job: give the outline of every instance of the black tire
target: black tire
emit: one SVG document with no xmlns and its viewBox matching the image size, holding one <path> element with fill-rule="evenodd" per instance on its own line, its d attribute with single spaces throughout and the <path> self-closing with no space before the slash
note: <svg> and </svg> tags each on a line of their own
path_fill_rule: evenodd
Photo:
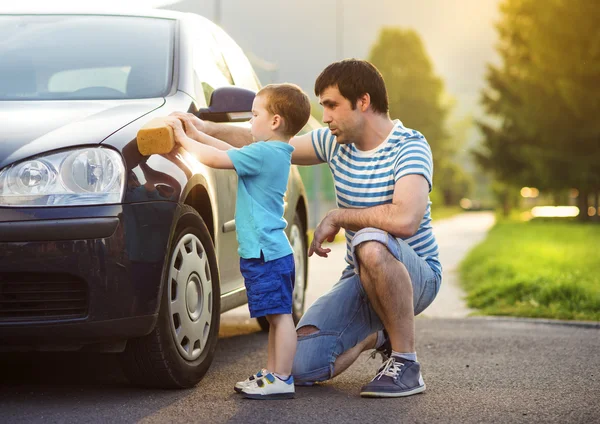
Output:
<svg viewBox="0 0 600 424">
<path fill-rule="evenodd" d="M 297 276 L 295 291 L 299 288 L 300 278 L 304 281 L 301 288 L 303 291 L 301 298 L 301 302 L 293 302 L 292 313 L 294 324 L 298 324 L 304 313 L 305 299 L 306 290 L 307 286 L 308 270 L 307 243 L 305 230 L 301 220 L 298 214 L 296 214 L 292 226 L 290 230 L 290 234 L 295 231 L 293 227 L 296 226 L 299 234 L 298 242 L 301 242 L 301 251 L 303 256 L 302 260 L 303 266 L 303 273 L 298 277 L 298 270 L 296 270 Z M 265 316 L 257 319 L 259 325 L 264 332 L 269 331 L 269 324 Z M 291 242 L 294 242 L 293 236 L 291 236 Z"/>
<path fill-rule="evenodd" d="M 217 343 L 220 320 L 220 282 L 214 247 L 208 229 L 199 214 L 191 206 L 183 205 L 169 250 L 169 258 L 167 268 L 163 276 L 161 300 L 157 324 L 152 332 L 146 336 L 129 340 L 126 349 L 121 355 L 121 361 L 125 375 L 133 384 L 145 387 L 172 389 L 189 388 L 198 383 L 208 370 L 213 358 Z M 205 253 L 208 267 L 199 267 L 200 262 L 195 258 L 190 259 L 192 264 L 198 264 L 196 278 L 212 289 L 203 305 L 208 305 L 208 310 L 198 318 L 210 319 L 208 334 L 205 341 L 203 348 L 195 349 L 196 343 L 190 348 L 199 356 L 190 360 L 186 359 L 180 350 L 183 345 L 179 347 L 174 335 L 174 329 L 178 321 L 170 311 L 172 307 L 169 293 L 179 290 L 176 280 L 169 281 L 169 269 L 182 255 L 175 256 L 175 248 L 187 240 L 191 240 L 189 245 L 194 245 L 200 259 Z M 202 280 L 201 275 L 208 276 L 208 279 Z M 190 274 L 188 283 L 193 280 Z M 188 245 L 182 245 L 187 250 Z M 198 290 L 204 296 L 204 291 Z M 201 245 L 196 244 L 198 239 Z M 189 308 L 189 302 L 185 306 Z"/>
</svg>

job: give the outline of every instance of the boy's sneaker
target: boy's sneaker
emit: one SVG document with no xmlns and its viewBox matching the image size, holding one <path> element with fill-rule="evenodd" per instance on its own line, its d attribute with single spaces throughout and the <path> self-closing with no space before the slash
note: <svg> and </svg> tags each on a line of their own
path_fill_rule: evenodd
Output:
<svg viewBox="0 0 600 424">
<path fill-rule="evenodd" d="M 242 393 L 242 390 L 246 387 L 253 381 L 264 376 L 267 372 L 267 370 L 266 369 L 262 369 L 255 374 L 247 378 L 246 380 L 237 382 L 234 387 L 235 392 L 240 393 Z"/>
<path fill-rule="evenodd" d="M 245 398 L 254 399 L 270 400 L 281 399 L 289 399 L 294 397 L 295 393 L 293 376 L 291 376 L 285 381 L 278 378 L 272 373 L 269 373 L 261 378 L 258 378 L 252 381 L 249 385 L 242 389 L 242 393 Z"/>
<path fill-rule="evenodd" d="M 426 387 L 420 372 L 420 363 L 397 357 L 391 356 L 388 360 L 380 369 L 378 373 L 371 382 L 361 388 L 361 397 L 399 397 L 413 395 L 425 391 Z"/>
</svg>

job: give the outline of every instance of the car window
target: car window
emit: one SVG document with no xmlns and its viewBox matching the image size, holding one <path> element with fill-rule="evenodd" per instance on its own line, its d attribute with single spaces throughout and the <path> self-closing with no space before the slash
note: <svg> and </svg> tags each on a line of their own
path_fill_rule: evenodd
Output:
<svg viewBox="0 0 600 424">
<path fill-rule="evenodd" d="M 126 93 L 127 83 L 128 77 L 131 71 L 131 66 L 125 66 L 123 67 L 100 67 L 80 69 L 65 70 L 54 73 L 48 78 L 48 92 L 55 93 L 68 92 L 72 92 L 83 89 L 87 87 L 106 87 Z"/>
<path fill-rule="evenodd" d="M 70 15 L 0 15 L 0 62 L 0 100 L 47 100 L 147 98 L 164 96 L 170 89 L 172 79 L 174 26 L 175 21 L 166 19 L 118 16 Z"/>
<path fill-rule="evenodd" d="M 195 85 L 195 94 L 198 100 L 202 97 L 208 105 L 212 92 L 217 88 L 234 84 L 233 78 L 221 51 L 212 33 L 208 30 L 204 21 L 198 21 L 198 25 L 195 25 L 193 29 L 193 62 Z"/>
<path fill-rule="evenodd" d="M 220 28 L 215 25 L 211 25 L 213 33 L 222 52 L 233 78 L 235 85 L 257 92 L 260 88 L 260 83 L 250 62 L 243 51 L 233 39 Z"/>
</svg>

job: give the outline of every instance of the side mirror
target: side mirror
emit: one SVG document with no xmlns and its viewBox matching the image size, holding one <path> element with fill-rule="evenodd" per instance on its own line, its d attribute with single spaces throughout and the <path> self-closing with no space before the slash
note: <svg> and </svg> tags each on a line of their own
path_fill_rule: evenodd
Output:
<svg viewBox="0 0 600 424">
<path fill-rule="evenodd" d="M 215 89 L 211 95 L 209 108 L 204 108 L 199 110 L 198 115 L 200 119 L 216 122 L 229 122 L 246 121 L 252 117 L 252 106 L 255 96 L 253 91 L 237 87 L 222 87 Z"/>
</svg>

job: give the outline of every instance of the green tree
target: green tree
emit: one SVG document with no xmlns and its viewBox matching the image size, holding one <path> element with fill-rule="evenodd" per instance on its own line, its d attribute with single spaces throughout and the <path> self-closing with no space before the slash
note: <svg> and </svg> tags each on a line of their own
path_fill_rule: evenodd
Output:
<svg viewBox="0 0 600 424">
<path fill-rule="evenodd" d="M 501 6 L 502 17 L 497 27 L 500 39 L 498 49 L 502 62 L 500 66 L 489 66 L 487 77 L 488 87 L 483 91 L 482 103 L 493 121 L 479 123 L 484 135 L 483 148 L 474 154 L 482 167 L 492 172 L 498 181 L 515 186 L 532 185 L 551 191 L 559 191 L 573 187 L 579 190 L 580 219 L 587 219 L 588 193 L 600 191 L 600 122 L 597 118 L 600 112 L 600 3 L 584 0 L 549 0 L 542 2 L 531 0 L 505 0 Z"/>
<path fill-rule="evenodd" d="M 449 137 L 445 124 L 449 111 L 449 107 L 443 103 L 444 87 L 442 80 L 434 74 L 433 66 L 417 33 L 411 29 L 389 28 L 383 28 L 369 55 L 369 61 L 375 65 L 383 75 L 387 88 L 389 99 L 390 117 L 399 118 L 407 126 L 417 130 L 424 134 L 436 154 L 434 158 L 435 163 L 448 150 L 447 141 Z"/>
<path fill-rule="evenodd" d="M 447 123 L 451 105 L 445 93 L 443 81 L 435 74 L 432 63 L 418 34 L 411 29 L 391 28 L 383 28 L 369 55 L 369 61 L 377 67 L 383 76 L 388 90 L 390 114 L 391 118 L 399 118 L 406 126 L 417 130 L 425 136 L 432 149 L 434 164 L 434 186 L 437 193 L 446 205 L 456 205 L 461 198 L 467 195 L 471 187 L 470 178 L 458 164 L 455 155 L 464 140 L 458 140 L 452 137 L 447 128 Z"/>
</svg>

